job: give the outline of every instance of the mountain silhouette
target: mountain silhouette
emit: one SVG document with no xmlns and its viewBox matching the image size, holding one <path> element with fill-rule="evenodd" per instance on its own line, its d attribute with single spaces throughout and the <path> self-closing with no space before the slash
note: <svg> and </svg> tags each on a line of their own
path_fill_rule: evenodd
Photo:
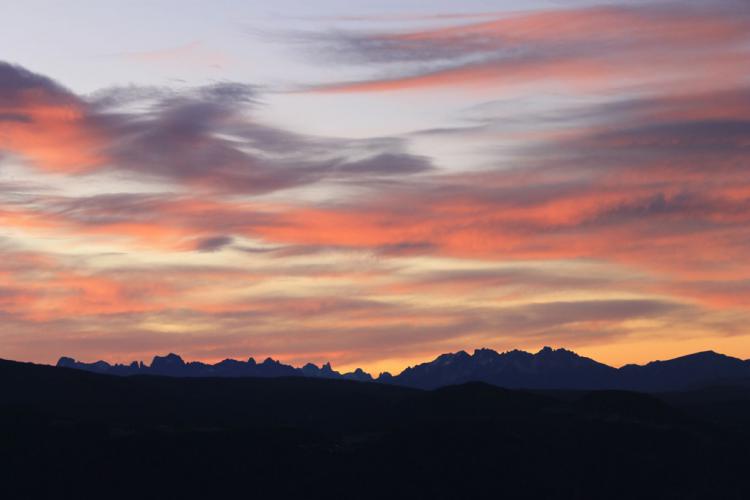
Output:
<svg viewBox="0 0 750 500">
<path fill-rule="evenodd" d="M 112 365 L 104 361 L 99 361 L 92 363 L 85 363 L 77 361 L 69 357 L 61 357 L 57 363 L 57 367 L 72 368 L 101 374 L 120 375 L 155 375 L 175 377 L 258 377 L 262 378 L 281 377 L 306 377 L 336 379 L 348 379 L 362 381 L 372 381 L 372 377 L 361 369 L 346 373 L 341 373 L 332 369 L 331 364 L 327 363 L 320 368 L 310 362 L 302 368 L 296 368 L 282 363 L 269 357 L 259 364 L 251 357 L 246 361 L 227 359 L 213 365 L 200 362 L 185 362 L 178 354 L 170 353 L 164 356 L 155 356 L 150 365 L 146 365 L 141 362 L 133 362 L 127 365 L 121 364 Z"/>
<path fill-rule="evenodd" d="M 750 362 L 708 351 L 664 361 L 656 361 L 643 365 L 627 365 L 618 369 L 579 355 L 569 350 L 545 347 L 535 354 L 517 350 L 501 353 L 486 349 L 475 350 L 473 356 L 463 351 L 457 353 L 441 355 L 433 361 L 408 368 L 392 379 L 392 383 L 426 389 L 477 381 L 510 388 L 543 389 L 577 389 L 581 390 L 612 389 L 653 392 L 682 390 L 717 384 L 731 383 L 750 384 Z"/>
<path fill-rule="evenodd" d="M 617 370 L 564 349 L 554 350 L 546 346 L 536 354 L 515 350 L 501 354 L 489 349 L 477 349 L 472 356 L 464 351 L 441 355 L 433 361 L 408 368 L 394 378 L 393 383 L 419 388 L 428 389 L 474 381 L 479 381 L 510 388 L 547 388 L 592 389 L 615 387 Z"/>
<path fill-rule="evenodd" d="M 656 361 L 643 365 L 626 365 L 620 368 L 615 368 L 567 350 L 545 347 L 536 353 L 515 350 L 499 353 L 490 349 L 477 349 L 471 354 L 464 351 L 443 354 L 431 361 L 407 368 L 397 375 L 385 373 L 375 378 L 361 369 L 346 373 L 335 371 L 328 362 L 320 367 L 310 362 L 299 369 L 268 357 L 261 364 L 250 358 L 246 361 L 227 359 L 213 365 L 199 362 L 186 362 L 178 355 L 155 356 L 150 366 L 140 362 L 111 365 L 107 362 L 83 363 L 68 357 L 61 357 L 56 366 L 114 375 L 160 375 L 176 377 L 300 377 L 355 380 L 365 382 L 371 381 L 421 389 L 430 389 L 473 382 L 482 382 L 501 387 L 527 389 L 609 390 L 629 390 L 651 392 L 683 390 L 718 384 L 750 384 L 750 362 L 709 351 L 697 353 L 664 361 Z"/>
<path fill-rule="evenodd" d="M 711 351 L 706 351 L 680 357 L 666 361 L 654 361 L 642 366 L 634 365 L 627 365 L 620 368 L 619 372 L 621 383 L 624 387 L 637 390 L 662 391 L 698 387 L 710 383 L 718 384 L 733 380 L 750 380 L 750 360 L 745 361 Z"/>
</svg>

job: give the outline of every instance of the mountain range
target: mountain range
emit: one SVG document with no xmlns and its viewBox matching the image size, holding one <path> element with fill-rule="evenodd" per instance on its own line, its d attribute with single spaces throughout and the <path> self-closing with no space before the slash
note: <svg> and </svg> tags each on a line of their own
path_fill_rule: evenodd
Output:
<svg viewBox="0 0 750 500">
<path fill-rule="evenodd" d="M 228 359 L 212 365 L 200 362 L 186 362 L 178 355 L 155 356 L 150 366 L 140 362 L 113 365 L 103 361 L 85 363 L 66 357 L 61 357 L 56 366 L 114 375 L 156 375 L 176 377 L 300 377 L 355 380 L 365 382 L 371 381 L 414 388 L 431 389 L 470 382 L 483 382 L 507 388 L 542 389 L 574 389 L 578 390 L 615 389 L 653 392 L 683 390 L 728 383 L 750 385 L 750 360 L 743 360 L 710 351 L 701 352 L 664 361 L 654 361 L 644 365 L 631 364 L 616 368 L 579 355 L 570 350 L 545 347 L 536 353 L 514 350 L 500 353 L 491 349 L 476 349 L 473 354 L 462 351 L 444 354 L 431 361 L 407 368 L 399 374 L 382 373 L 376 378 L 361 369 L 346 373 L 335 371 L 328 362 L 321 367 L 311 363 L 299 368 L 268 358 L 259 364 L 252 357 L 245 361 Z"/>
</svg>

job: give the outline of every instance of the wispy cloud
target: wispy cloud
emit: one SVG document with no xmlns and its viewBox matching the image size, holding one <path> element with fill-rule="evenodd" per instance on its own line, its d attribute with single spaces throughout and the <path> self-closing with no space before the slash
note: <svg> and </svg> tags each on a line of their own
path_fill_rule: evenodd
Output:
<svg viewBox="0 0 750 500">
<path fill-rule="evenodd" d="M 149 180 L 162 179 L 209 191 L 259 194 L 331 180 L 357 179 L 363 181 L 388 176 L 400 176 L 429 171 L 431 166 L 429 159 L 404 152 L 399 139 L 364 141 L 308 137 L 258 123 L 249 116 L 255 93 L 253 87 L 232 83 L 210 85 L 179 94 L 156 92 L 152 88 L 139 93 L 137 88 L 114 88 L 110 96 L 100 91 L 92 103 L 69 92 L 50 80 L 5 63 L 1 68 L 6 82 L 0 89 L 0 116 L 4 116 L 0 147 L 29 160 L 40 169 L 56 172 L 78 173 L 106 170 L 127 171 Z M 148 100 L 146 109 L 132 106 L 141 98 Z M 121 109 L 124 102 L 130 104 L 130 111 Z M 120 105 L 116 110 L 107 106 Z"/>
<path fill-rule="evenodd" d="M 197 66 L 221 69 L 231 63 L 231 57 L 221 51 L 209 48 L 206 44 L 199 41 L 192 41 L 187 43 L 175 46 L 152 50 L 129 52 L 118 54 L 118 56 L 129 61 L 149 65 L 158 65 Z"/>
<path fill-rule="evenodd" d="M 495 19 L 424 30 L 376 33 L 340 32 L 296 36 L 323 49 L 328 61 L 384 66 L 385 75 L 358 81 L 328 83 L 317 86 L 313 90 L 329 92 L 377 92 L 442 87 L 485 87 L 500 91 L 504 88 L 528 85 L 550 84 L 585 88 L 620 88 L 647 80 L 695 85 L 715 85 L 718 73 L 725 80 L 739 81 L 743 77 L 737 66 L 748 60 L 747 43 L 750 24 L 750 15 L 744 2 L 716 1 L 707 3 L 690 3 L 614 4 L 606 6 L 565 8 L 507 15 L 498 14 Z M 700 66 L 710 78 L 695 81 Z"/>
</svg>

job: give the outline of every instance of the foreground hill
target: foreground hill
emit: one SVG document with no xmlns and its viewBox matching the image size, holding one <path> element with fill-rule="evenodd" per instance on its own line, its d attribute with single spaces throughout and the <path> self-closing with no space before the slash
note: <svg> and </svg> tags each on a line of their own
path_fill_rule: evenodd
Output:
<svg viewBox="0 0 750 500">
<path fill-rule="evenodd" d="M 508 390 L 477 382 L 430 391 L 381 384 L 299 377 L 261 378 L 177 378 L 150 376 L 116 377 L 69 369 L 0 361 L 0 479 L 9 498 L 92 497 L 198 498 L 225 495 L 266 498 L 553 498 L 557 499 L 618 498 L 749 498 L 750 487 L 744 479 L 750 441 L 746 430 L 750 424 L 750 393 L 742 387 L 728 387 L 657 397 L 622 391 L 535 392 Z"/>
<path fill-rule="evenodd" d="M 56 366 L 116 375 L 163 375 L 177 377 L 299 377 L 373 381 L 415 388 L 428 389 L 471 382 L 483 382 L 501 387 L 535 389 L 575 389 L 579 390 L 612 389 L 655 392 L 693 389 L 728 382 L 750 384 L 750 362 L 708 351 L 664 361 L 655 361 L 642 366 L 630 365 L 617 369 L 582 356 L 568 350 L 545 348 L 534 354 L 518 350 L 499 353 L 490 349 L 478 349 L 472 354 L 462 351 L 441 355 L 434 360 L 408 368 L 396 376 L 385 373 L 375 379 L 361 369 L 342 374 L 332 369 L 329 363 L 319 367 L 310 363 L 298 369 L 269 358 L 259 364 L 252 358 L 242 361 L 228 359 L 214 365 L 198 362 L 185 362 L 179 355 L 155 356 L 150 366 L 135 361 L 128 365 L 111 365 L 103 361 L 84 363 L 63 356 Z"/>
</svg>

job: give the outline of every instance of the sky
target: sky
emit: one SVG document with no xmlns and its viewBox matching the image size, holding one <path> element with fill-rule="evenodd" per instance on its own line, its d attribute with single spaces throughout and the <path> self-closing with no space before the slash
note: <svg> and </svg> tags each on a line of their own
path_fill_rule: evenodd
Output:
<svg viewBox="0 0 750 500">
<path fill-rule="evenodd" d="M 747 0 L 659 1 L 357 1 L 88 1 L 0 0 L 0 324 L 0 357 L 53 364 L 62 354 L 86 361 L 129 362 L 172 351 L 199 361 L 273 357 L 292 364 L 331 362 L 335 368 L 397 371 L 442 353 L 486 347 L 498 350 L 564 347 L 613 365 L 663 359 L 709 349 L 744 358 L 750 357 L 750 11 Z"/>
</svg>

